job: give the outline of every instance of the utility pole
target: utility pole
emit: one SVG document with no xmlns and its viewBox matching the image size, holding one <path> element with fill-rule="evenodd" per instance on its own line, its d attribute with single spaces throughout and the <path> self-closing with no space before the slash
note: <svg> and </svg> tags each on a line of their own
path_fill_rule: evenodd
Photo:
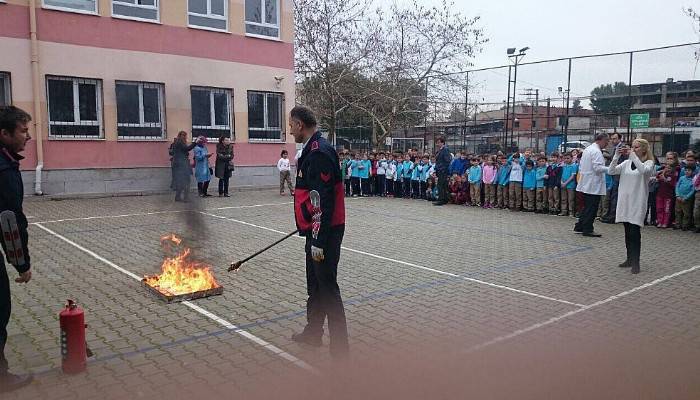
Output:
<svg viewBox="0 0 700 400">
<path fill-rule="evenodd" d="M 535 121 L 540 121 L 539 114 L 539 89 L 536 89 L 535 94 L 535 100 L 537 116 L 537 120 Z M 540 152 L 539 151 L 539 140 L 541 128 L 539 123 L 537 123 L 536 130 L 537 134 L 536 145 L 536 151 Z"/>
<path fill-rule="evenodd" d="M 464 115 L 464 122 L 462 134 L 462 150 L 464 150 L 467 131 L 468 106 L 469 86 L 469 72 L 467 72 L 466 75 L 465 96 Z"/>
<path fill-rule="evenodd" d="M 508 91 L 506 104 L 506 108 L 504 120 L 504 149 L 507 154 L 508 151 L 508 128 L 510 117 L 510 106 L 511 94 L 512 72 L 512 66 L 509 65 L 508 70 Z"/>
<path fill-rule="evenodd" d="M 550 113 L 551 103 L 551 99 L 549 96 L 547 99 L 546 119 L 545 138 L 547 138 L 549 133 L 550 127 Z"/>
<path fill-rule="evenodd" d="M 525 89 L 525 93 L 522 94 L 526 96 L 530 102 L 531 108 L 530 147 L 532 148 L 533 146 L 534 135 L 539 127 L 537 126 L 537 121 L 539 118 L 539 89 L 527 88 L 529 89 Z M 539 151 L 539 134 L 538 132 L 535 144 L 536 151 Z M 534 104 L 532 101 L 531 102 L 533 95 L 535 99 Z M 534 117 L 536 112 L 537 117 L 538 118 Z"/>
<path fill-rule="evenodd" d="M 517 83 L 517 69 L 519 64 L 522 59 L 526 55 L 526 51 L 530 49 L 529 47 L 525 47 L 518 50 L 515 48 L 508 48 L 507 51 L 508 57 L 513 60 L 513 88 L 512 92 L 513 96 L 512 100 L 513 108 L 513 113 L 509 117 L 510 121 L 507 121 L 512 123 L 511 132 L 511 136 L 514 137 L 514 129 L 516 109 Z M 509 100 L 510 98 L 510 84 L 511 82 L 509 78 Z M 508 146 L 510 143 L 507 143 Z M 510 79 L 510 73 L 509 76 Z"/>
</svg>

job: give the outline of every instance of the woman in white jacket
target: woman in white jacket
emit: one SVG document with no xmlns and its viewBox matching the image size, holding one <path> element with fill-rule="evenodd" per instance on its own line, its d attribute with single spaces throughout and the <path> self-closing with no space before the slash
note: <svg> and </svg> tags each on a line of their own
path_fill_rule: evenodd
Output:
<svg viewBox="0 0 700 400">
<path fill-rule="evenodd" d="M 655 173 L 655 167 L 653 157 L 650 151 L 648 141 L 641 139 L 636 139 L 633 143 L 631 153 L 628 147 L 618 148 L 609 166 L 609 175 L 620 175 L 618 197 L 616 212 L 616 222 L 624 224 L 625 232 L 625 241 L 627 252 L 627 260 L 618 266 L 624 268 L 631 268 L 631 273 L 636 274 L 640 272 L 641 229 L 643 226 L 647 208 L 648 190 L 650 179 Z M 619 158 L 623 152 L 629 152 L 629 159 L 618 165 Z"/>
</svg>

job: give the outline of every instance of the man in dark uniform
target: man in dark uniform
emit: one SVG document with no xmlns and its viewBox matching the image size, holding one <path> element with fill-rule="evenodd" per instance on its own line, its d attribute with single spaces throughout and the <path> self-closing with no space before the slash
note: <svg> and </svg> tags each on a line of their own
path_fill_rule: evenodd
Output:
<svg viewBox="0 0 700 400">
<path fill-rule="evenodd" d="M 452 161 L 452 157 L 447 146 L 446 145 L 444 137 L 438 137 L 436 142 L 440 149 L 436 156 L 436 163 L 435 170 L 438 180 L 438 201 L 432 204 L 437 206 L 441 206 L 448 203 L 448 192 L 449 166 Z"/>
<path fill-rule="evenodd" d="M 27 142 L 30 138 L 28 131 L 28 125 L 31 120 L 30 115 L 15 106 L 0 107 L 0 212 L 9 210 L 14 213 L 22 246 L 24 262 L 20 265 L 13 265 L 19 274 L 14 282 L 21 283 L 26 283 L 31 280 L 30 259 L 27 246 L 28 240 L 27 228 L 28 224 L 22 208 L 23 196 L 23 184 L 18 162 L 24 158 L 18 154 L 23 151 Z M 12 391 L 29 384 L 33 380 L 31 376 L 14 375 L 8 372 L 8 364 L 4 354 L 4 350 L 7 339 L 7 326 L 9 322 L 11 309 L 10 284 L 3 257 L 0 257 L 0 393 Z M 10 259 L 4 241 L 0 239 L 5 255 Z"/>
<path fill-rule="evenodd" d="M 337 270 L 344 231 L 345 219 L 344 188 L 336 150 L 317 132 L 317 121 L 312 111 L 305 107 L 297 106 L 290 113 L 290 134 L 295 137 L 295 142 L 304 145 L 301 155 L 297 161 L 297 172 L 295 192 L 295 217 L 297 226 L 301 235 L 306 237 L 306 268 L 308 299 L 307 304 L 307 324 L 303 331 L 292 336 L 293 341 L 318 347 L 322 345 L 323 326 L 327 316 L 330 339 L 330 351 L 332 356 L 343 358 L 348 354 L 348 336 L 344 308 L 337 280 Z M 319 194 L 320 202 L 315 208 L 311 201 L 315 191 Z"/>
</svg>

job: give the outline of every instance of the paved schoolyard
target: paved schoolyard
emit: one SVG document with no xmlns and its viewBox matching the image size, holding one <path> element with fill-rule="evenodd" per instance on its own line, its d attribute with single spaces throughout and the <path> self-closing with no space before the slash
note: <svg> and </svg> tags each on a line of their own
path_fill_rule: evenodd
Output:
<svg viewBox="0 0 700 400">
<path fill-rule="evenodd" d="M 700 234 L 643 229 L 642 273 L 635 276 L 615 267 L 625 256 L 621 226 L 597 224 L 603 239 L 579 237 L 571 232 L 574 219 L 452 206 L 437 208 L 424 201 L 392 199 L 348 199 L 347 224 L 339 280 L 346 306 L 353 358 L 340 368 L 329 359 L 327 348 L 309 349 L 291 342 L 290 335 L 305 325 L 305 287 L 303 241 L 294 237 L 245 265 L 238 273 L 227 273 L 224 268 L 294 229 L 291 199 L 269 191 L 235 193 L 231 199 L 210 198 L 184 207 L 163 196 L 27 201 L 34 279 L 28 286 L 13 285 L 13 313 L 7 354 L 15 371 L 33 371 L 38 375 L 35 384 L 7 398 L 154 398 L 233 397 L 245 393 L 253 397 L 275 398 L 370 398 L 375 397 L 432 398 L 699 398 L 700 311 Z M 137 278 L 157 272 L 163 257 L 158 238 L 171 232 L 182 235 L 193 248 L 195 259 L 210 263 L 225 290 L 222 296 L 168 305 L 146 294 Z M 60 371 L 57 315 L 66 298 L 74 298 L 86 311 L 89 345 L 95 353 L 85 374 L 65 377 Z"/>
</svg>

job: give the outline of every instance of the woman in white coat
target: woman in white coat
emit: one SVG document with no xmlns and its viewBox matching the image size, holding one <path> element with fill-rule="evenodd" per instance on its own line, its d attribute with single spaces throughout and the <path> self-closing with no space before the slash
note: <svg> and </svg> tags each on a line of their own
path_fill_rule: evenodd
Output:
<svg viewBox="0 0 700 400">
<path fill-rule="evenodd" d="M 655 168 L 653 156 L 650 151 L 648 141 L 641 139 L 635 139 L 630 153 L 628 147 L 617 149 L 609 167 L 609 175 L 620 175 L 618 197 L 616 212 L 616 222 L 624 224 L 625 232 L 625 241 L 627 252 L 627 260 L 618 266 L 624 268 L 631 268 L 631 273 L 636 274 L 640 272 L 641 229 L 644 225 L 648 198 L 648 190 L 650 179 L 655 173 Z M 618 160 L 623 152 L 629 152 L 629 159 L 618 165 Z"/>
</svg>

